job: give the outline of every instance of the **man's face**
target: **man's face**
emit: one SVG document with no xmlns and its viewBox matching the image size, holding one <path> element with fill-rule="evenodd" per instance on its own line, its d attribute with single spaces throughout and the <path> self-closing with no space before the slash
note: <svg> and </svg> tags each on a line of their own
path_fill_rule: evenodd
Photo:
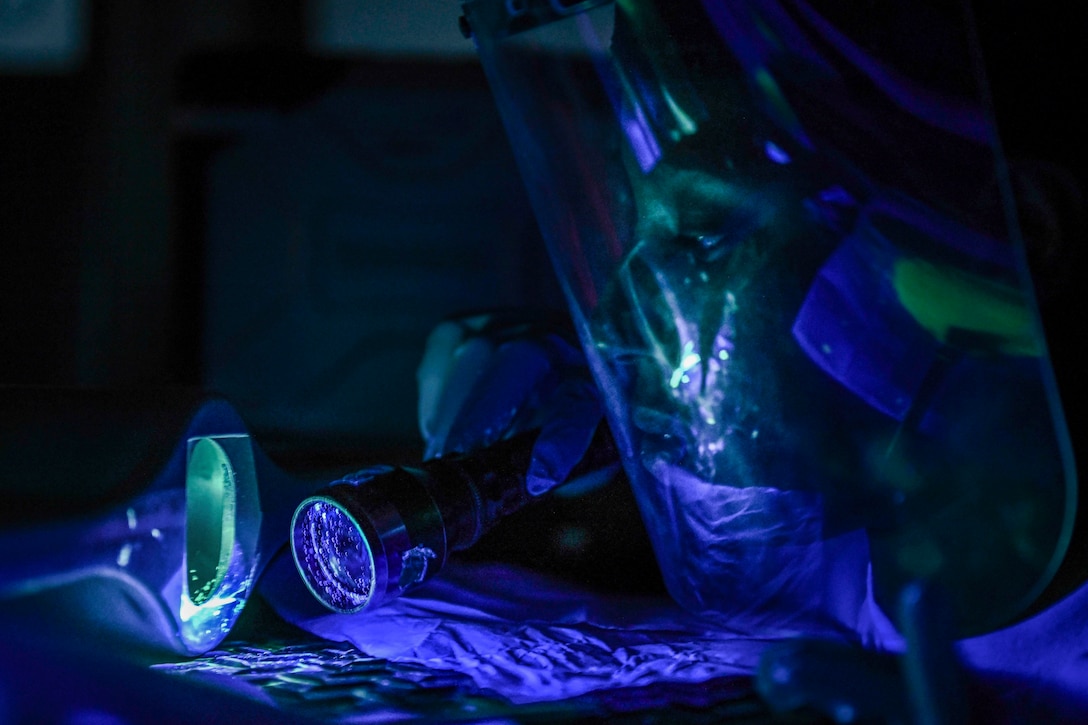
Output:
<svg viewBox="0 0 1088 725">
<path fill-rule="evenodd" d="M 608 303 L 602 306 L 601 331 L 615 361 L 629 370 L 631 405 L 636 425 L 659 447 L 664 446 L 694 474 L 708 481 L 739 487 L 768 485 L 768 474 L 780 488 L 808 487 L 785 473 L 802 442 L 797 427 L 805 422 L 798 407 L 805 398 L 795 389 L 813 374 L 791 339 L 790 330 L 804 294 L 822 259 L 836 243 L 827 230 L 805 224 L 798 211 L 803 208 L 795 190 L 777 178 L 756 184 L 724 168 L 719 173 L 661 162 L 648 176 L 634 176 L 632 197 L 637 209 L 633 246 L 617 273 Z M 783 380 L 782 367 L 797 367 L 790 380 Z"/>
</svg>

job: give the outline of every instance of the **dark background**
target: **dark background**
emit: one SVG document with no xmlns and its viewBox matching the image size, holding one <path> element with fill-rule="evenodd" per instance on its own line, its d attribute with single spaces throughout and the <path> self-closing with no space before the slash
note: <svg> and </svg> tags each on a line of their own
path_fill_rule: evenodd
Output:
<svg viewBox="0 0 1088 725">
<path fill-rule="evenodd" d="M 87 4 L 83 55 L 63 68 L 0 68 L 0 382 L 113 387 L 199 386 L 227 394 L 265 444 L 416 446 L 414 371 L 427 333 L 444 315 L 484 306 L 562 305 L 481 70 L 457 28 L 457 2 L 358 3 L 360 46 L 345 44 L 351 27 L 323 40 L 317 10 L 351 3 L 225 1 L 121 0 Z M 344 13 L 327 12 L 326 24 L 343 20 Z"/>
</svg>

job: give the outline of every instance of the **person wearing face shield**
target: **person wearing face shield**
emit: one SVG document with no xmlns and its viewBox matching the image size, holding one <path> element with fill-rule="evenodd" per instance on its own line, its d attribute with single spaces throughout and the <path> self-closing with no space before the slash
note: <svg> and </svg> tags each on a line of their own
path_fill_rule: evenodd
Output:
<svg viewBox="0 0 1088 725">
<path fill-rule="evenodd" d="M 859 716 L 910 703 L 918 717 L 954 718 L 962 705 L 951 641 L 973 666 L 1003 669 L 1006 641 L 1035 642 L 1017 626 L 1071 589 L 1055 579 L 1073 535 L 1077 476 L 1013 202 L 1014 188 L 997 139 L 970 9 L 959 3 L 850 4 L 791 0 L 660 2 L 649 0 L 469 0 L 464 17 L 494 91 L 596 386 L 562 386 L 572 404 L 548 406 L 532 381 L 557 378 L 511 374 L 571 356 L 555 354 L 556 336 L 498 334 L 482 317 L 448 323 L 434 333 L 421 369 L 421 423 L 430 454 L 472 449 L 516 428 L 514 410 L 548 410 L 546 433 L 537 440 L 537 493 L 560 484 L 584 451 L 603 405 L 670 595 L 685 608 L 717 618 L 732 630 L 792 643 L 765 656 L 763 688 L 781 700 Z M 906 649 L 906 678 L 875 676 L 869 652 Z M 849 694 L 816 676 L 817 662 L 875 684 L 870 692 Z M 859 643 L 865 650 L 826 648 L 831 640 Z"/>
</svg>

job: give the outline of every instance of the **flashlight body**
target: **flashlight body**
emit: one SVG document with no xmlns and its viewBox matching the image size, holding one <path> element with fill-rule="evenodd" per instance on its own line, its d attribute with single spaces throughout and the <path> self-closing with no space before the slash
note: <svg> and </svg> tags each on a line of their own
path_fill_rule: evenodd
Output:
<svg viewBox="0 0 1088 725">
<path fill-rule="evenodd" d="M 535 497 L 526 489 L 526 476 L 532 461 L 534 444 L 538 435 L 536 431 L 517 435 L 470 454 L 456 454 L 433 459 L 415 467 L 382 467 L 367 469 L 334 484 L 302 503 L 296 512 L 292 543 L 299 572 L 317 598 L 328 608 L 344 613 L 371 609 L 429 580 L 444 566 L 451 552 L 467 549 L 505 517 L 522 508 Z M 618 455 L 606 425 L 600 425 L 586 455 L 571 474 L 570 479 L 619 471 Z M 329 531 L 334 525 L 317 512 L 331 504 L 336 510 L 336 520 L 343 520 L 344 513 L 353 526 L 349 536 L 363 539 L 353 547 L 342 547 L 343 538 Z M 342 598 L 342 583 L 349 582 L 353 597 Z M 344 553 L 349 548 L 358 553 L 353 558 Z"/>
</svg>

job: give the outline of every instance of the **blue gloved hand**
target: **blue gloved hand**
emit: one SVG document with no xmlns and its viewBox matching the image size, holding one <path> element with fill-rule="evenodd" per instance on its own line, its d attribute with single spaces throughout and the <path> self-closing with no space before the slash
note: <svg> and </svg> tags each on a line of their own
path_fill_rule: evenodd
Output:
<svg viewBox="0 0 1088 725">
<path fill-rule="evenodd" d="M 466 453 L 522 432 L 539 429 L 527 481 L 528 491 L 538 496 L 563 483 L 589 447 L 590 441 L 604 414 L 601 401 L 582 352 L 565 316 L 509 311 L 501 311 L 453 318 L 440 323 L 430 334 L 417 374 L 419 397 L 419 427 L 426 444 L 425 459 L 452 453 Z"/>
</svg>

